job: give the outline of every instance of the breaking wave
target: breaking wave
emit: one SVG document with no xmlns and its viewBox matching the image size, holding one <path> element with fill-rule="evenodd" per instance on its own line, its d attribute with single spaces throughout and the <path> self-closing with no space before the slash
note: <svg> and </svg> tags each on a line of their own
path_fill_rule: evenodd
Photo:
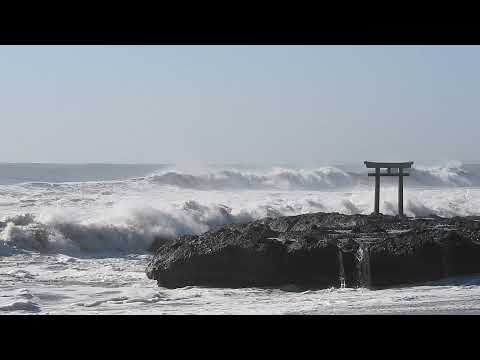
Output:
<svg viewBox="0 0 480 360">
<path fill-rule="evenodd" d="M 239 190 L 243 189 L 258 190 L 276 189 L 281 190 L 322 190 L 341 189 L 370 184 L 366 174 L 366 170 L 361 172 L 347 171 L 334 167 L 329 166 L 315 169 L 298 169 L 276 168 L 263 173 L 234 170 L 224 170 L 199 174 L 194 174 L 172 170 L 151 175 L 145 178 L 152 183 L 159 185 L 166 185 L 199 190 Z M 422 166 L 415 166 L 409 170 L 410 176 L 404 186 L 411 187 L 463 187 L 480 186 L 480 166 L 472 167 L 468 169 L 459 162 L 450 162 L 445 165 L 428 167 Z M 387 184 L 394 184 L 397 178 L 384 178 L 381 180 Z"/>
<path fill-rule="evenodd" d="M 184 203 L 182 208 L 178 209 L 172 207 L 169 211 L 151 208 L 133 209 L 122 218 L 108 222 L 83 222 L 67 216 L 58 216 L 54 214 L 37 216 L 30 214 L 24 214 L 6 218 L 0 225 L 0 255 L 8 255 L 19 250 L 26 250 L 40 252 L 91 253 L 132 252 L 145 251 L 152 247 L 154 242 L 173 238 L 179 235 L 188 234 L 199 234 L 217 226 L 233 223 L 251 221 L 254 216 L 242 212 L 232 216 L 231 209 L 225 206 L 204 206 L 192 200 Z"/>
<path fill-rule="evenodd" d="M 152 175 L 147 178 L 151 182 L 161 185 L 169 185 L 184 188 L 190 188 L 200 190 L 228 189 L 228 190 L 251 189 L 258 189 L 263 190 L 270 189 L 293 190 L 314 190 L 329 189 L 352 186 L 356 184 L 356 174 L 351 174 L 335 167 L 324 167 L 312 170 L 298 169 L 300 170 L 278 168 L 270 171 L 264 174 L 234 170 L 225 170 L 196 175 L 174 171 L 170 171 Z"/>
<path fill-rule="evenodd" d="M 246 222 L 265 217 L 287 216 L 315 212 L 337 212 L 347 214 L 369 214 L 373 209 L 372 180 L 366 176 L 366 170 L 344 170 L 334 167 L 323 167 L 314 170 L 277 168 L 265 171 L 227 170 L 206 171 L 195 174 L 170 170 L 130 180 L 52 183 L 39 182 L 0 186 L 0 206 L 6 218 L 0 221 L 0 256 L 22 251 L 94 254 L 120 252 L 127 253 L 148 251 L 157 242 L 185 234 L 198 234 L 225 224 Z M 405 214 L 409 216 L 451 216 L 480 215 L 480 190 L 474 188 L 480 185 L 480 167 L 458 163 L 451 163 L 441 166 L 412 168 L 405 185 L 411 189 L 405 193 Z M 396 214 L 397 194 L 395 187 L 382 186 L 380 211 L 385 214 Z M 383 178 L 381 184 L 388 185 L 389 178 Z"/>
<path fill-rule="evenodd" d="M 289 198 L 281 198 L 285 193 L 274 194 L 263 192 L 246 203 L 235 205 L 235 209 L 220 203 L 208 204 L 193 200 L 177 204 L 165 204 L 160 208 L 144 206 L 124 209 L 120 217 L 111 209 L 101 209 L 107 216 L 87 218 L 68 213 L 67 209 L 56 211 L 45 211 L 38 214 L 24 214 L 8 217 L 0 223 L 0 256 L 6 256 L 21 251 L 31 251 L 43 253 L 95 254 L 141 253 L 150 250 L 160 242 L 186 234 L 199 234 L 219 226 L 234 223 L 243 223 L 266 217 L 286 216 L 317 212 L 337 212 L 347 214 L 369 214 L 372 210 L 371 190 L 351 193 L 333 192 L 329 194 L 322 192 L 315 194 L 304 194 L 296 193 Z M 446 194 L 435 191 L 411 191 L 405 205 L 405 213 L 409 216 L 422 217 L 436 215 L 449 217 L 459 215 L 480 215 L 480 191 L 470 192 L 448 190 Z M 390 215 L 396 214 L 396 191 L 384 192 L 381 202 L 381 212 Z M 234 196 L 231 192 L 225 196 Z"/>
<path fill-rule="evenodd" d="M 450 162 L 443 166 L 421 167 L 415 167 L 410 170 L 411 178 L 415 185 L 439 187 L 459 187 L 480 186 L 480 175 L 479 170 L 472 167 L 469 169 L 465 168 L 460 162 Z"/>
<path fill-rule="evenodd" d="M 348 200 L 338 199 L 327 206 L 316 198 L 302 197 L 279 201 L 276 195 L 263 194 L 260 198 L 252 199 L 252 204 L 238 207 L 234 209 L 220 203 L 206 204 L 191 199 L 179 204 L 164 204 L 159 208 L 135 205 L 128 208 L 121 207 L 120 216 L 117 209 L 102 209 L 106 216 L 87 220 L 74 212 L 70 213 L 67 209 L 43 211 L 35 215 L 30 213 L 6 217 L 0 224 L 0 256 L 12 254 L 24 250 L 44 253 L 57 252 L 72 254 L 97 254 L 141 252 L 149 250 L 155 243 L 186 234 L 199 234 L 222 225 L 247 222 L 262 218 L 322 211 L 330 211 L 337 209 L 348 214 L 365 211 Z"/>
</svg>

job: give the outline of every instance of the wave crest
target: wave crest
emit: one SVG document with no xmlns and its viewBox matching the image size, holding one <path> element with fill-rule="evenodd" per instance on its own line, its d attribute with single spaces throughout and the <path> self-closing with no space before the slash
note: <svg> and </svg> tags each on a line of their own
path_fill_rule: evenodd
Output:
<svg viewBox="0 0 480 360">
<path fill-rule="evenodd" d="M 276 168 L 263 173 L 259 173 L 235 170 L 225 170 L 196 174 L 187 173 L 173 170 L 154 174 L 146 177 L 146 180 L 154 184 L 201 190 L 305 190 L 326 190 L 350 188 L 360 185 L 369 185 L 370 181 L 366 175 L 367 170 L 359 172 L 345 171 L 336 167 L 327 166 L 315 169 L 300 169 Z M 480 167 L 473 169 L 466 169 L 460 162 L 450 162 L 445 165 L 427 167 L 423 166 L 415 166 L 409 170 L 410 176 L 404 186 L 411 187 L 461 187 L 480 186 Z M 386 184 L 394 184 L 397 180 L 386 178 L 382 180 Z"/>
<path fill-rule="evenodd" d="M 357 192 L 322 192 L 314 194 L 265 193 L 254 194 L 247 202 L 235 204 L 233 209 L 221 203 L 221 198 L 217 203 L 207 204 L 199 200 L 189 200 L 175 204 L 158 204 L 159 208 L 149 207 L 142 203 L 128 204 L 109 209 L 102 208 L 103 217 L 96 214 L 90 217 L 81 216 L 63 209 L 58 210 L 46 209 L 37 215 L 23 214 L 10 217 L 0 222 L 0 256 L 26 250 L 44 253 L 88 254 L 141 253 L 151 249 L 157 242 L 174 238 L 185 234 L 199 234 L 222 225 L 247 222 L 262 218 L 294 215 L 317 212 L 337 212 L 347 214 L 369 214 L 372 210 L 372 191 L 359 191 Z M 449 217 L 453 216 L 478 215 L 480 211 L 480 191 L 467 189 L 451 190 L 446 193 L 435 191 L 409 191 L 404 213 L 409 216 L 425 216 L 436 215 Z M 396 193 L 395 188 L 382 193 L 380 208 L 381 212 L 388 215 L 395 215 L 397 211 Z"/>
<path fill-rule="evenodd" d="M 267 173 L 262 174 L 232 170 L 226 170 L 197 175 L 173 171 L 166 172 L 149 176 L 147 179 L 155 184 L 176 186 L 182 188 L 190 188 L 200 190 L 212 190 L 216 189 L 223 190 L 255 189 L 262 190 L 270 189 L 293 190 L 318 190 L 352 186 L 356 183 L 355 178 L 350 174 L 344 171 L 334 167 L 324 167 L 319 169 L 309 170 L 300 169 L 300 170 L 277 168 Z"/>
<path fill-rule="evenodd" d="M 234 216 L 229 208 L 223 205 L 207 206 L 194 201 L 186 201 L 181 209 L 172 208 L 168 209 L 141 208 L 133 209 L 125 214 L 121 222 L 101 223 L 84 223 L 65 216 L 58 217 L 54 215 L 37 217 L 31 214 L 23 214 L 8 218 L 0 223 L 0 255 L 8 255 L 18 250 L 24 250 L 44 252 L 87 253 L 147 251 L 155 241 L 169 239 L 185 234 L 197 234 L 202 233 L 214 227 L 232 223 L 244 222 L 253 220 L 252 216 L 244 211 Z"/>
</svg>

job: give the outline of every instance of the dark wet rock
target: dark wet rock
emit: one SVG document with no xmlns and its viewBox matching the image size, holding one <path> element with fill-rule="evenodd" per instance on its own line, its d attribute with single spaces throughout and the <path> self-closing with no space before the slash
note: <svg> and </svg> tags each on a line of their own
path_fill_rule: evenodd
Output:
<svg viewBox="0 0 480 360">
<path fill-rule="evenodd" d="M 160 247 L 164 246 L 168 243 L 172 243 L 176 240 L 175 239 L 168 237 L 162 236 L 158 236 L 156 237 L 155 237 L 152 243 L 148 249 L 149 252 L 151 252 L 155 253 Z"/>
<path fill-rule="evenodd" d="M 346 215 L 335 213 L 315 213 L 288 217 L 268 218 L 249 223 L 224 226 L 200 235 L 181 236 L 174 240 L 158 242 L 156 252 L 147 268 L 147 276 L 165 287 L 180 287 L 191 285 L 222 287 L 274 286 L 293 284 L 318 288 L 336 286 L 378 288 L 439 279 L 450 276 L 480 273 L 480 219 L 472 217 L 441 218 L 437 217 L 417 219 L 379 215 Z"/>
</svg>

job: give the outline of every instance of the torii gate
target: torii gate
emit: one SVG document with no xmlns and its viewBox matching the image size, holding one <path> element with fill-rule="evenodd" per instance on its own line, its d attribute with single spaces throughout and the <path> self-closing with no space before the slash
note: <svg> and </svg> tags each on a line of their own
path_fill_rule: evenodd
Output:
<svg viewBox="0 0 480 360">
<path fill-rule="evenodd" d="M 398 187 L 398 212 L 400 216 L 403 216 L 403 177 L 410 175 L 407 173 L 403 173 L 403 169 L 410 168 L 414 162 L 389 162 L 373 162 L 365 161 L 364 163 L 367 168 L 375 168 L 375 173 L 368 173 L 368 176 L 375 176 L 375 214 L 379 214 L 379 206 L 380 184 L 380 176 L 398 176 L 399 180 Z M 381 173 L 380 170 L 382 168 L 387 168 L 387 173 Z M 391 168 L 398 169 L 398 172 L 394 173 L 391 172 Z"/>
</svg>

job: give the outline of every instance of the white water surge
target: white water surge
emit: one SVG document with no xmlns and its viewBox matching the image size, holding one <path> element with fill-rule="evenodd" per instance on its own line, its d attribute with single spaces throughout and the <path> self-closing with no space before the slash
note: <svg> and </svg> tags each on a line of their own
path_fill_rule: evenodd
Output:
<svg viewBox="0 0 480 360">
<path fill-rule="evenodd" d="M 234 222 L 243 222 L 268 216 L 292 215 L 311 212 L 371 213 L 373 204 L 372 184 L 366 174 L 366 169 L 328 166 L 314 169 L 279 168 L 262 169 L 231 167 L 205 169 L 193 172 L 164 166 L 137 169 L 132 166 L 123 168 L 79 165 L 34 166 L 0 165 L 0 249 L 0 313 L 254 313 L 332 313 L 477 312 L 480 308 L 480 280 L 473 277 L 422 286 L 376 291 L 361 289 L 330 289 L 315 291 L 304 291 L 287 287 L 282 289 L 223 289 L 189 288 L 170 290 L 158 288 L 155 282 L 147 279 L 144 270 L 150 256 L 148 250 L 155 238 L 173 237 L 180 234 L 201 233 L 213 227 Z M 415 167 L 405 182 L 405 213 L 410 216 L 429 216 L 480 215 L 480 166 L 451 163 L 443 166 Z M 391 178 L 383 182 L 381 197 L 381 212 L 392 215 L 396 212 L 396 184 Z"/>
</svg>

